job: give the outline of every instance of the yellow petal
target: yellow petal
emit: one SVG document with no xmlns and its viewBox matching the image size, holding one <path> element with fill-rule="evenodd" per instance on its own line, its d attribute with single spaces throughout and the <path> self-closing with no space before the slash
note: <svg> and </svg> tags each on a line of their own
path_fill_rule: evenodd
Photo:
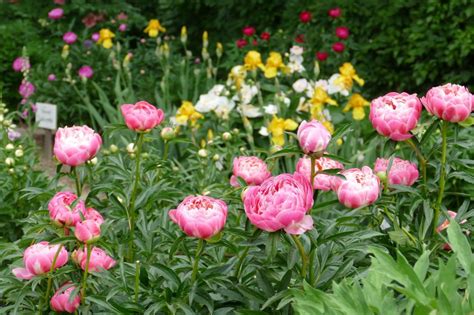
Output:
<svg viewBox="0 0 474 315">
<path fill-rule="evenodd" d="M 298 125 L 294 120 L 290 119 L 286 119 L 284 122 L 284 126 L 285 130 L 289 130 L 290 131 L 294 130 L 298 128 Z"/>
<path fill-rule="evenodd" d="M 326 98 L 325 102 L 328 104 L 336 106 L 338 106 L 337 102 L 334 100 L 328 97 L 329 98 Z"/>
<path fill-rule="evenodd" d="M 365 118 L 365 112 L 363 108 L 364 107 L 355 107 L 353 111 L 353 118 L 356 120 L 361 120 Z"/>
<path fill-rule="evenodd" d="M 176 119 L 177 124 L 184 125 L 186 125 L 188 118 L 187 116 L 183 115 L 178 115 L 177 114 Z"/>
<path fill-rule="evenodd" d="M 106 39 L 105 41 L 104 39 L 103 46 L 104 48 L 109 49 L 113 46 L 113 44 L 111 40 L 110 39 Z"/>
<path fill-rule="evenodd" d="M 352 107 L 351 101 L 350 103 L 349 101 L 342 111 L 344 112 L 348 112 Z"/>
<path fill-rule="evenodd" d="M 357 75 L 354 75 L 353 78 L 360 86 L 363 86 L 365 83 L 365 81 Z"/>
<path fill-rule="evenodd" d="M 276 77 L 277 73 L 277 68 L 273 67 L 265 67 L 264 74 L 266 78 L 272 78 Z"/>
<path fill-rule="evenodd" d="M 273 136 L 271 139 L 274 145 L 283 146 L 284 144 L 284 136 L 282 135 L 278 136 Z"/>
<path fill-rule="evenodd" d="M 150 29 L 148 33 L 150 37 L 157 37 L 158 35 L 158 30 L 156 29 Z"/>
</svg>

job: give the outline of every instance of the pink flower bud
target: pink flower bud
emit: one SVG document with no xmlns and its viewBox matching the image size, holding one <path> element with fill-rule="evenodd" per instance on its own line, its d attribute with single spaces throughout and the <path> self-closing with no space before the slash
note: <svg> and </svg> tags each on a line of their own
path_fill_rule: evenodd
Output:
<svg viewBox="0 0 474 315">
<path fill-rule="evenodd" d="M 458 85 L 449 83 L 442 86 L 434 87 L 427 92 L 426 96 L 421 99 L 421 101 L 429 113 L 438 117 L 444 120 L 456 123 L 467 119 L 474 107 L 474 97 L 465 86 Z"/>
<path fill-rule="evenodd" d="M 271 36 L 269 32 L 262 32 L 260 36 L 261 39 L 265 41 L 271 40 L 270 39 Z"/>
<path fill-rule="evenodd" d="M 333 18 L 337 18 L 340 17 L 341 13 L 341 9 L 337 7 L 335 8 L 333 8 L 328 11 L 328 15 Z"/>
<path fill-rule="evenodd" d="M 63 17 L 64 11 L 62 8 L 56 8 L 49 11 L 48 16 L 49 18 L 53 20 L 57 20 Z"/>
<path fill-rule="evenodd" d="M 346 27 L 337 27 L 336 30 L 336 36 L 341 39 L 347 39 L 349 36 L 349 29 Z"/>
<path fill-rule="evenodd" d="M 169 211 L 169 215 L 172 221 L 177 224 L 188 236 L 204 239 L 210 238 L 219 233 L 223 228 L 225 224 L 227 216 L 227 205 L 224 201 L 206 196 L 188 196 L 179 204 L 177 208 Z"/>
<path fill-rule="evenodd" d="M 100 38 L 100 34 L 98 33 L 93 33 L 91 37 L 91 39 L 95 42 L 97 42 Z"/>
<path fill-rule="evenodd" d="M 24 57 L 17 57 L 14 61 L 12 65 L 13 70 L 16 72 L 23 72 L 29 69 L 30 69 L 30 63 L 28 58 Z"/>
<path fill-rule="evenodd" d="M 79 293 L 72 297 L 71 294 L 77 288 L 70 281 L 63 284 L 56 292 L 53 296 L 50 301 L 51 308 L 53 311 L 61 313 L 61 312 L 74 313 L 80 305 L 80 298 Z"/>
<path fill-rule="evenodd" d="M 19 87 L 18 93 L 25 99 L 27 99 L 36 92 L 36 87 L 30 82 L 23 80 Z"/>
<path fill-rule="evenodd" d="M 77 126 L 60 128 L 56 131 L 54 147 L 54 153 L 59 162 L 65 165 L 74 166 L 78 166 L 95 157 L 101 146 L 102 142 L 102 137 L 92 129 L 85 125 L 83 126 Z"/>
<path fill-rule="evenodd" d="M 346 178 L 344 179 L 334 176 L 333 185 L 333 189 L 336 193 L 340 203 L 349 208 L 357 208 L 369 205 L 373 203 L 378 199 L 380 190 L 380 180 L 372 171 L 369 167 L 365 166 L 362 169 L 354 168 L 346 170 L 340 173 Z"/>
<path fill-rule="evenodd" d="M 243 201 L 246 214 L 252 224 L 265 231 L 272 232 L 283 229 L 290 234 L 301 234 L 313 227 L 313 221 L 310 215 L 305 214 L 313 207 L 313 194 L 309 180 L 304 176 L 298 173 L 292 174 L 283 174 L 266 179 L 260 186 L 250 186 L 243 194 Z"/>
<path fill-rule="evenodd" d="M 237 47 L 240 49 L 248 45 L 248 41 L 246 39 L 240 38 L 242 39 L 238 39 L 236 42 Z"/>
<path fill-rule="evenodd" d="M 321 157 L 315 160 L 315 174 L 313 185 L 314 189 L 316 189 L 324 191 L 328 191 L 332 189 L 332 183 L 334 176 L 325 174 L 316 174 L 318 172 L 330 169 L 344 169 L 343 164 L 337 161 L 325 157 Z M 299 159 L 295 171 L 303 175 L 310 181 L 311 173 L 311 159 L 305 156 L 305 157 Z"/>
<path fill-rule="evenodd" d="M 443 230 L 447 229 L 450 223 L 450 222 L 447 218 L 442 224 L 437 227 L 436 231 L 437 233 L 441 233 Z M 451 219 L 455 219 L 457 215 L 457 213 L 453 211 L 448 210 L 448 215 L 449 215 Z M 447 251 L 451 251 L 451 247 L 449 243 L 445 243 L 443 246 L 443 249 Z M 467 222 L 467 220 L 464 220 L 459 223 L 462 224 L 463 224 Z M 466 234 L 470 234 L 468 231 Z"/>
<path fill-rule="evenodd" d="M 82 242 L 87 243 L 92 243 L 96 241 L 100 236 L 101 231 L 100 226 L 100 225 L 97 221 L 91 220 L 85 220 L 81 222 L 77 222 L 75 226 L 75 231 L 74 233 L 77 239 Z"/>
<path fill-rule="evenodd" d="M 83 79 L 89 79 L 93 77 L 94 72 L 91 66 L 85 65 L 86 66 L 82 66 L 78 71 L 78 75 Z"/>
<path fill-rule="evenodd" d="M 413 136 L 408 132 L 415 128 L 420 117 L 422 108 L 421 103 L 416 94 L 412 94 L 391 92 L 384 96 L 374 99 L 371 103 L 369 119 L 378 133 L 391 139 L 397 141 L 403 141 Z"/>
<path fill-rule="evenodd" d="M 300 22 L 305 24 L 310 22 L 312 18 L 312 16 L 310 12 L 308 11 L 302 11 L 299 15 Z"/>
<path fill-rule="evenodd" d="M 121 111 L 126 123 L 127 127 L 132 130 L 137 131 L 148 131 L 152 129 L 161 123 L 164 118 L 164 114 L 162 110 L 158 109 L 154 106 L 145 101 L 140 101 L 134 104 L 125 104 L 121 106 Z"/>
<path fill-rule="evenodd" d="M 309 154 L 324 151 L 329 143 L 331 139 L 331 135 L 327 129 L 318 120 L 313 120 L 309 122 L 303 121 L 300 125 L 297 132 L 298 141 L 300 146 L 304 153 Z"/>
<path fill-rule="evenodd" d="M 333 52 L 334 51 L 338 53 L 342 53 L 345 49 L 345 45 L 341 42 L 337 42 L 332 45 Z"/>
<path fill-rule="evenodd" d="M 316 52 L 316 56 L 319 61 L 324 61 L 328 58 L 329 54 L 326 52 Z"/>
<path fill-rule="evenodd" d="M 256 31 L 254 27 L 250 26 L 245 26 L 247 27 L 244 27 L 242 31 L 244 35 L 249 37 L 254 35 Z"/>
<path fill-rule="evenodd" d="M 74 194 L 70 192 L 58 192 L 50 201 L 48 205 L 49 214 L 51 219 L 60 226 L 75 226 L 77 222 L 81 222 L 81 212 L 83 216 L 86 211 L 85 204 L 83 200 L 78 201 L 72 209 L 71 205 L 75 202 L 78 197 Z"/>
<path fill-rule="evenodd" d="M 56 75 L 54 74 L 49 74 L 47 78 L 49 82 L 50 81 L 55 81 L 56 79 Z"/>
<path fill-rule="evenodd" d="M 28 280 L 33 278 L 34 276 L 44 274 L 50 271 L 53 265 L 54 258 L 61 245 L 61 248 L 58 255 L 53 269 L 59 268 L 67 263 L 68 259 L 68 253 L 64 247 L 60 244 L 50 245 L 47 241 L 43 241 L 30 246 L 24 251 L 23 258 L 24 268 L 14 268 L 12 271 L 15 276 L 20 279 L 24 279 Z"/>
<path fill-rule="evenodd" d="M 94 247 L 91 252 L 89 264 L 89 271 L 94 272 L 98 272 L 112 268 L 117 263 L 114 259 L 107 255 L 105 251 L 97 247 Z M 82 270 L 85 270 L 87 257 L 87 248 L 81 248 L 76 250 L 72 253 L 71 257 L 75 263 L 79 265 Z"/>
<path fill-rule="evenodd" d="M 77 39 L 77 35 L 73 32 L 68 32 L 63 35 L 63 40 L 65 43 L 70 45 L 71 44 L 75 43 Z"/>
<path fill-rule="evenodd" d="M 243 156 L 234 158 L 233 163 L 233 174 L 230 180 L 230 184 L 235 187 L 239 187 L 240 185 L 237 180 L 237 177 L 241 177 L 248 185 L 259 185 L 265 180 L 271 176 L 271 175 L 265 162 L 259 158 L 254 156 Z"/>
<path fill-rule="evenodd" d="M 393 158 L 391 167 L 388 174 L 388 181 L 389 185 L 398 185 L 411 186 L 415 183 L 419 176 L 419 173 L 416 164 L 410 162 L 399 158 Z M 389 162 L 389 159 L 377 158 L 374 168 L 374 173 L 382 172 L 386 173 Z"/>
<path fill-rule="evenodd" d="M 127 29 L 127 24 L 122 23 L 121 25 L 120 23 L 118 30 L 121 32 L 125 32 Z"/>
</svg>

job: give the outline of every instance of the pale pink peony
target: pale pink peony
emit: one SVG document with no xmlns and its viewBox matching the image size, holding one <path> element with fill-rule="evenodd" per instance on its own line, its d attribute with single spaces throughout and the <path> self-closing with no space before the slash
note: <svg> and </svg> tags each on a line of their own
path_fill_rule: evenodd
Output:
<svg viewBox="0 0 474 315">
<path fill-rule="evenodd" d="M 36 87 L 30 82 L 24 80 L 20 85 L 18 90 L 19 94 L 24 98 L 22 99 L 27 99 L 36 92 Z"/>
<path fill-rule="evenodd" d="M 100 34 L 98 33 L 93 33 L 91 37 L 94 42 L 97 42 L 100 38 Z"/>
<path fill-rule="evenodd" d="M 68 253 L 62 245 L 58 244 L 50 245 L 47 241 L 43 241 L 36 244 L 29 246 L 25 251 L 23 255 L 24 268 L 14 268 L 12 271 L 15 276 L 20 279 L 24 279 L 28 280 L 33 278 L 34 276 L 44 274 L 50 271 L 53 265 L 54 258 L 61 245 L 61 248 L 58 255 L 53 269 L 56 269 L 66 264 L 68 260 Z"/>
<path fill-rule="evenodd" d="M 468 118 L 474 106 L 474 97 L 465 86 L 458 85 L 449 83 L 442 86 L 434 87 L 427 92 L 426 96 L 421 99 L 421 101 L 428 112 L 444 120 L 452 122 L 459 122 Z"/>
<path fill-rule="evenodd" d="M 419 176 L 419 173 L 416 164 L 409 161 L 398 158 L 392 158 L 392 164 L 390 170 L 388 174 L 388 181 L 389 185 L 398 185 L 411 186 L 415 183 Z M 374 173 L 378 173 L 380 172 L 385 173 L 387 169 L 390 159 L 377 158 L 374 168 Z"/>
<path fill-rule="evenodd" d="M 248 185 L 259 185 L 265 180 L 271 176 L 271 175 L 265 162 L 259 158 L 254 156 L 243 156 L 234 158 L 233 163 L 233 174 L 230 180 L 230 184 L 235 187 L 241 186 L 237 180 L 237 177 L 241 177 Z"/>
<path fill-rule="evenodd" d="M 120 23 L 118 30 L 121 32 L 125 32 L 127 29 L 127 24 L 122 23 L 121 25 Z"/>
<path fill-rule="evenodd" d="M 71 295 L 76 288 L 70 281 L 63 284 L 56 292 L 53 296 L 50 301 L 51 308 L 53 311 L 61 313 L 61 312 L 74 313 L 80 305 L 80 297 L 77 293 L 73 298 Z"/>
<path fill-rule="evenodd" d="M 421 103 L 416 94 L 390 92 L 384 96 L 374 99 L 371 103 L 369 118 L 373 126 L 377 131 L 380 134 L 396 141 L 403 141 L 413 136 L 409 132 L 416 127 L 416 126 L 421 114 L 422 107 Z"/>
<path fill-rule="evenodd" d="M 84 220 L 84 221 L 76 223 L 75 228 L 74 234 L 78 240 L 87 244 L 89 243 L 93 243 L 94 242 L 100 238 L 101 230 L 100 226 L 102 225 L 97 222 L 98 221 L 92 220 Z"/>
<path fill-rule="evenodd" d="M 244 192 L 243 199 L 246 214 L 252 224 L 265 231 L 272 232 L 283 229 L 290 234 L 301 234 L 313 227 L 313 221 L 311 216 L 306 214 L 313 207 L 313 196 L 311 186 L 309 181 L 304 175 L 297 173 L 292 174 L 283 174 L 273 177 L 268 178 L 259 186 L 251 186 Z"/>
<path fill-rule="evenodd" d="M 100 148 L 102 143 L 102 137 L 92 129 L 85 125 L 83 126 L 77 126 L 60 128 L 56 131 L 54 147 L 54 153 L 57 159 L 63 164 L 71 166 L 77 166 L 82 164 L 91 159 L 96 155 Z"/>
<path fill-rule="evenodd" d="M 77 35 L 73 32 L 66 32 L 63 36 L 63 40 L 65 43 L 70 45 L 71 44 L 75 43 L 77 39 Z"/>
<path fill-rule="evenodd" d="M 303 121 L 300 125 L 297 132 L 298 141 L 300 146 L 305 153 L 308 154 L 324 151 L 329 143 L 331 139 L 331 135 L 327 129 L 318 120 L 313 120 L 309 122 Z"/>
<path fill-rule="evenodd" d="M 114 259 L 107 255 L 105 251 L 97 247 L 94 247 L 91 252 L 89 264 L 89 271 L 94 272 L 98 272 L 109 269 L 115 266 L 116 262 Z M 79 265 L 81 269 L 85 270 L 86 263 L 87 257 L 87 248 L 81 248 L 74 251 L 71 256 L 74 262 Z"/>
<path fill-rule="evenodd" d="M 164 118 L 164 114 L 162 110 L 158 109 L 154 106 L 145 101 L 140 101 L 134 104 L 125 104 L 121 106 L 121 111 L 126 123 L 127 127 L 132 130 L 137 131 L 148 131 L 152 129 L 161 123 Z"/>
<path fill-rule="evenodd" d="M 60 226 L 74 226 L 81 221 L 81 212 L 83 216 L 86 212 L 84 200 L 79 200 L 72 209 L 71 205 L 75 202 L 78 197 L 74 194 L 70 192 L 58 192 L 50 201 L 48 205 L 49 214 L 51 219 Z"/>
<path fill-rule="evenodd" d="M 64 11 L 62 8 L 56 8 L 49 11 L 48 16 L 49 18 L 53 20 L 57 20 L 63 17 Z"/>
<path fill-rule="evenodd" d="M 78 71 L 79 78 L 80 77 L 84 79 L 89 79 L 93 77 L 94 72 L 91 66 L 85 65 L 86 66 L 82 66 Z"/>
<path fill-rule="evenodd" d="M 47 78 L 49 82 L 50 81 L 56 81 L 56 75 L 54 74 L 49 74 Z"/>
<path fill-rule="evenodd" d="M 210 238 L 219 233 L 223 228 L 225 224 L 227 216 L 227 204 L 221 200 L 206 196 L 188 196 L 179 204 L 177 208 L 169 211 L 169 215 L 173 222 L 179 225 L 180 228 L 189 236 L 204 239 Z"/>
<path fill-rule="evenodd" d="M 446 219 L 442 224 L 437 227 L 436 232 L 439 233 L 444 230 L 447 229 L 450 223 L 449 219 Z M 457 213 L 453 211 L 448 210 L 448 213 L 451 219 L 455 219 L 457 215 Z M 445 243 L 443 246 L 443 249 L 447 251 L 451 251 L 451 247 L 449 243 Z M 459 223 L 462 224 L 463 224 L 467 222 L 467 220 L 464 220 Z M 469 234 L 468 232 L 467 234 Z"/>
<path fill-rule="evenodd" d="M 365 166 L 362 169 L 354 168 L 343 171 L 339 174 L 344 175 L 345 179 L 335 176 L 333 180 L 333 189 L 336 193 L 340 203 L 349 208 L 357 208 L 369 205 L 373 203 L 378 199 L 380 191 L 380 180 L 372 171 L 369 167 Z"/>
<path fill-rule="evenodd" d="M 27 70 L 30 69 L 30 63 L 28 58 L 24 57 L 17 57 L 13 62 L 12 67 L 15 72 L 22 72 Z"/>
<path fill-rule="evenodd" d="M 339 162 L 326 157 L 321 157 L 315 160 L 315 172 L 331 169 L 344 169 L 343 164 Z M 334 177 L 333 175 L 321 174 L 317 174 L 314 178 L 313 187 L 320 190 L 327 191 L 331 190 L 332 186 L 332 182 Z M 299 159 L 295 170 L 305 176 L 309 181 L 311 176 L 311 159 L 305 156 L 305 157 Z"/>
</svg>

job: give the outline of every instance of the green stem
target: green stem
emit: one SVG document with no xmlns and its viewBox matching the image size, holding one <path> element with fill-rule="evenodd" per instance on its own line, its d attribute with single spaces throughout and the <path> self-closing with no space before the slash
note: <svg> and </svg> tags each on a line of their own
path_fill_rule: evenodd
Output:
<svg viewBox="0 0 474 315">
<path fill-rule="evenodd" d="M 79 173 L 77 171 L 77 167 L 73 166 L 71 168 L 71 172 L 72 172 L 75 179 L 76 191 L 78 197 L 80 197 L 82 194 L 82 190 Z"/>
<path fill-rule="evenodd" d="M 61 243 L 57 250 L 53 259 L 51 267 L 49 272 L 48 275 L 47 289 L 45 293 L 45 295 L 42 302 L 40 303 L 38 315 L 43 313 L 43 306 L 49 299 L 49 297 L 52 285 L 52 272 L 54 271 L 57 259 L 63 246 Z"/>
<path fill-rule="evenodd" d="M 135 303 L 138 303 L 139 286 L 140 268 L 140 261 L 137 260 L 136 263 L 135 278 L 134 295 L 134 299 Z"/>
<path fill-rule="evenodd" d="M 128 260 L 131 261 L 134 259 L 134 238 L 136 213 L 135 208 L 135 203 L 137 195 L 138 187 L 140 179 L 140 160 L 143 143 L 144 137 L 144 133 L 139 132 L 137 136 L 137 141 L 135 162 L 135 178 L 129 204 L 130 226 L 129 225 L 130 230 L 128 251 Z"/>
<path fill-rule="evenodd" d="M 445 186 L 446 167 L 447 147 L 447 135 L 448 121 L 442 121 L 441 130 L 442 140 L 441 163 L 440 175 L 439 184 L 439 191 L 437 200 L 435 210 L 433 221 L 433 228 L 435 234 L 437 225 L 443 198 Z"/>
<path fill-rule="evenodd" d="M 235 277 L 238 279 L 240 275 L 242 265 L 244 260 L 248 254 L 250 248 L 251 247 L 247 246 L 239 259 L 235 272 Z"/>
<path fill-rule="evenodd" d="M 164 146 L 163 159 L 165 161 L 167 160 L 169 148 L 169 143 L 166 139 L 164 142 Z"/>
<path fill-rule="evenodd" d="M 299 238 L 298 237 L 298 236 L 292 234 L 291 237 L 295 243 L 296 245 L 302 260 L 301 275 L 304 280 L 306 277 L 306 273 L 308 262 L 308 258 L 305 252 L 304 247 Z"/>
<path fill-rule="evenodd" d="M 197 278 L 199 261 L 201 254 L 204 248 L 204 241 L 203 239 L 199 239 L 197 248 L 195 256 L 193 265 L 193 269 L 191 279 L 191 284 L 192 286 L 195 282 Z"/>
<path fill-rule="evenodd" d="M 81 293 L 81 302 L 84 306 L 85 299 L 86 299 L 87 279 L 89 271 L 90 258 L 93 248 L 90 244 L 86 244 L 86 247 L 87 255 L 85 268 L 83 276 Z"/>
<path fill-rule="evenodd" d="M 415 152 L 419 161 L 423 179 L 423 191 L 426 192 L 427 186 L 427 161 L 421 151 L 414 142 L 411 138 L 410 138 L 406 140 L 406 142 Z"/>
</svg>

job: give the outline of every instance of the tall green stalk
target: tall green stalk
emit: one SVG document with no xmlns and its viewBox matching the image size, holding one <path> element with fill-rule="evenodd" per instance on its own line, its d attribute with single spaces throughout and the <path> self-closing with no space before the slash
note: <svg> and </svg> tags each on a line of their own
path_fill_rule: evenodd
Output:
<svg viewBox="0 0 474 315">
<path fill-rule="evenodd" d="M 77 196 L 80 197 L 82 194 L 82 188 L 80 180 L 79 174 L 77 171 L 77 167 L 72 166 L 71 169 L 72 174 L 73 172 L 73 176 L 75 179 L 75 183 Z"/>
<path fill-rule="evenodd" d="M 301 276 L 304 280 L 306 277 L 306 272 L 308 264 L 308 258 L 305 252 L 304 247 L 300 240 L 298 236 L 292 234 L 291 237 L 292 238 L 296 245 L 302 260 L 301 275 Z"/>
<path fill-rule="evenodd" d="M 87 257 L 86 260 L 85 268 L 84 270 L 82 283 L 81 288 L 81 303 L 84 304 L 86 296 L 87 282 L 88 275 L 89 271 L 89 267 L 91 254 L 93 248 L 90 244 L 86 244 Z"/>
<path fill-rule="evenodd" d="M 442 121 L 441 128 L 442 141 L 441 156 L 441 164 L 439 184 L 439 190 L 437 200 L 435 207 L 435 211 L 433 221 L 433 226 L 434 234 L 436 231 L 441 207 L 444 194 L 445 185 L 446 169 L 447 145 L 447 137 L 448 121 Z"/>
<path fill-rule="evenodd" d="M 198 244 L 195 256 L 193 265 L 193 269 L 191 279 L 191 285 L 193 285 L 197 279 L 199 262 L 200 257 L 204 248 L 205 242 L 203 239 L 199 239 L 198 242 Z"/>
<path fill-rule="evenodd" d="M 53 259 L 51 267 L 49 273 L 48 271 L 48 276 L 47 289 L 44 296 L 43 300 L 40 302 L 38 314 L 42 314 L 43 312 L 43 307 L 45 303 L 49 300 L 49 297 L 52 285 L 52 274 L 55 268 L 56 263 L 59 255 L 63 246 L 61 243 L 57 250 Z"/>
<path fill-rule="evenodd" d="M 138 189 L 140 178 L 140 160 L 141 154 L 144 138 L 144 133 L 141 132 L 137 134 L 135 165 L 135 177 L 129 204 L 130 226 L 129 225 L 130 230 L 128 252 L 128 260 L 129 262 L 133 261 L 134 257 L 134 237 L 135 230 L 136 212 L 135 205 Z"/>
<path fill-rule="evenodd" d="M 423 185 L 423 191 L 426 192 L 427 186 L 427 161 L 421 151 L 413 141 L 410 137 L 409 139 L 406 140 L 406 142 L 415 152 L 419 161 L 421 170 L 422 171 Z"/>
</svg>

